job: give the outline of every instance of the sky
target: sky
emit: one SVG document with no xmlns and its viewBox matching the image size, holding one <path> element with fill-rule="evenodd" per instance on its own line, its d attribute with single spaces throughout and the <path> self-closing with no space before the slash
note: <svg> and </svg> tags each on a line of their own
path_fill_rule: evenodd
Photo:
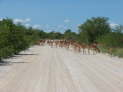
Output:
<svg viewBox="0 0 123 92">
<path fill-rule="evenodd" d="M 15 23 L 20 22 L 24 24 L 24 25 L 28 27 L 31 26 L 35 28 L 39 28 L 44 30 L 48 32 L 53 31 L 57 31 L 62 32 L 66 29 L 71 29 L 76 32 L 78 31 L 78 25 L 82 24 L 83 23 L 88 19 L 92 17 L 107 17 L 109 18 L 109 22 L 113 25 L 119 24 L 123 24 L 123 0 L 0 0 L 0 19 L 8 17 L 13 19 Z"/>
</svg>

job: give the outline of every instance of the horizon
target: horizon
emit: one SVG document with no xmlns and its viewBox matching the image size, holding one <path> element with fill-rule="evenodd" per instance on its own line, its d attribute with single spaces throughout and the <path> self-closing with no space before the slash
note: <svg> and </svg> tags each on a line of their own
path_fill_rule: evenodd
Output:
<svg viewBox="0 0 123 92">
<path fill-rule="evenodd" d="M 84 0 L 80 1 L 80 0 L 75 1 L 65 0 L 60 1 L 54 0 L 52 2 L 48 0 L 29 0 L 23 1 L 25 0 L 18 1 L 14 0 L 8 1 L 10 0 L 0 0 L 0 10 L 1 12 L 0 19 L 6 17 L 11 18 L 16 22 L 20 22 L 26 26 L 28 27 L 31 26 L 34 28 L 37 28 L 42 29 L 47 32 L 53 31 L 62 32 L 67 29 L 71 29 L 72 31 L 77 32 L 78 29 L 77 26 L 83 23 L 88 19 L 92 17 L 105 17 L 109 18 L 109 21 L 111 25 L 123 24 L 122 17 L 123 13 L 121 12 L 123 8 L 122 5 L 123 1 L 121 0 L 113 0 L 115 1 L 110 0 L 106 1 L 106 0 L 101 1 L 97 0 L 89 1 L 91 0 Z"/>
</svg>

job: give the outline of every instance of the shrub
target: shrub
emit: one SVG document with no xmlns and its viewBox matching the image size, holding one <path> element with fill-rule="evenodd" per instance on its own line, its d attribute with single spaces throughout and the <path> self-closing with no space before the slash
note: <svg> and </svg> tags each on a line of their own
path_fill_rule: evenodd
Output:
<svg viewBox="0 0 123 92">
<path fill-rule="evenodd" d="M 110 26 L 108 22 L 108 18 L 102 17 L 95 17 L 97 18 L 94 17 L 90 19 L 89 19 L 85 22 L 79 26 L 79 29 L 81 37 L 80 39 L 84 39 L 81 41 L 83 41 L 89 44 L 90 43 L 92 43 L 96 41 L 98 37 L 99 37 L 106 34 L 111 32 L 111 30 Z"/>
<path fill-rule="evenodd" d="M 123 35 L 122 33 L 110 32 L 112 33 L 109 33 L 103 36 L 98 39 L 98 42 L 102 44 L 104 47 L 111 48 L 123 47 L 123 41 L 122 43 Z"/>
<path fill-rule="evenodd" d="M 4 57 L 5 58 L 6 58 L 11 56 L 15 54 L 17 54 L 21 51 L 26 49 L 31 45 L 33 45 L 36 41 L 40 39 L 39 35 L 39 31 L 35 29 L 30 28 L 26 28 L 26 27 L 20 24 L 14 24 L 12 20 L 10 19 L 2 19 L 4 20 L 0 21 L 0 63 Z"/>
</svg>

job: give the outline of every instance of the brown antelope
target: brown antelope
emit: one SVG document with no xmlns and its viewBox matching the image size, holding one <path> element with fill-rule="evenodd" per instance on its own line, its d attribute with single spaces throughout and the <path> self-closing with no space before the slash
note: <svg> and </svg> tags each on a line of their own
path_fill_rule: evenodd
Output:
<svg viewBox="0 0 123 92">
<path fill-rule="evenodd" d="M 88 46 L 88 51 L 89 55 L 91 50 L 92 51 L 94 55 L 95 54 L 100 53 L 100 49 L 98 48 L 96 43 L 94 43 Z"/>
<path fill-rule="evenodd" d="M 45 40 L 40 40 L 40 45 L 44 46 L 43 45 L 45 44 Z"/>
<path fill-rule="evenodd" d="M 97 46 L 98 45 L 94 43 L 90 45 L 85 45 L 87 44 L 81 43 L 81 44 L 77 42 L 72 40 L 73 41 L 69 40 L 39 40 L 36 44 L 40 45 L 44 45 L 46 42 L 49 46 L 53 47 L 56 46 L 54 47 L 59 47 L 63 48 L 63 47 L 67 49 L 73 48 L 72 49 L 76 52 L 81 52 L 81 50 L 83 54 L 87 54 L 86 53 L 90 54 L 92 51 L 94 55 L 95 54 L 101 51 L 99 49 Z"/>
<path fill-rule="evenodd" d="M 81 52 L 81 48 L 80 44 L 76 43 L 78 42 L 74 42 L 73 41 L 72 46 L 75 52 Z"/>
<path fill-rule="evenodd" d="M 112 56 L 113 55 L 112 51 L 113 53 L 113 48 L 109 48 L 108 51 L 108 53 Z"/>
<path fill-rule="evenodd" d="M 87 45 L 83 44 L 81 44 L 81 47 L 83 54 L 86 54 Z"/>
</svg>

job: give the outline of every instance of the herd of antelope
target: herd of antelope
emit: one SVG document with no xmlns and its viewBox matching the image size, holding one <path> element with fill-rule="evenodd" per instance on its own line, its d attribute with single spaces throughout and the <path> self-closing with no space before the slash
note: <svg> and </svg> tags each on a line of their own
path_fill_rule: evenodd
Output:
<svg viewBox="0 0 123 92">
<path fill-rule="evenodd" d="M 71 49 L 76 52 L 82 52 L 84 54 L 96 54 L 100 52 L 99 48 L 98 48 L 96 43 L 90 45 L 84 44 L 81 43 L 81 44 L 75 41 L 69 40 L 40 40 L 36 43 L 39 45 L 43 46 L 47 44 L 48 45 L 52 48 L 54 47 L 58 48 L 62 48 Z"/>
</svg>

